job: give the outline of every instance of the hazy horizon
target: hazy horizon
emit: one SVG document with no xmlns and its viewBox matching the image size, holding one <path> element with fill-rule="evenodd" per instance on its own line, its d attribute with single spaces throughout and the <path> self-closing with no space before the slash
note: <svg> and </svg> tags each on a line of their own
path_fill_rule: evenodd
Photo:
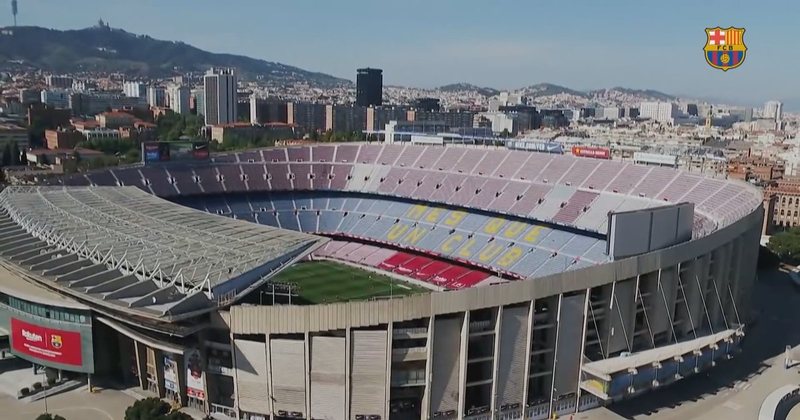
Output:
<svg viewBox="0 0 800 420">
<path fill-rule="evenodd" d="M 715 100 L 733 104 L 759 106 L 769 99 L 783 100 L 788 110 L 800 110 L 800 88 L 796 78 L 800 57 L 778 43 L 800 19 L 800 2 L 776 1 L 753 3 L 714 0 L 700 4 L 688 1 L 654 4 L 623 0 L 611 4 L 577 0 L 568 5 L 498 0 L 490 4 L 480 2 L 448 0 L 433 2 L 410 0 L 400 4 L 380 4 L 359 0 L 320 3 L 307 0 L 280 3 L 260 0 L 242 0 L 227 8 L 200 7 L 185 0 L 163 3 L 153 0 L 142 0 L 133 4 L 116 0 L 75 0 L 66 7 L 52 0 L 19 0 L 18 25 L 66 29 L 88 28 L 102 18 L 113 27 L 159 39 L 180 41 L 211 52 L 238 54 L 282 63 L 353 80 L 356 68 L 366 66 L 383 68 L 385 84 L 425 88 L 460 83 L 510 90 L 545 82 L 580 90 L 620 87 L 656 90 L 678 96 Z M 746 27 L 747 57 L 742 67 L 726 72 L 710 68 L 703 57 L 704 28 L 718 25 Z M 11 11 L 0 15 L 0 25 L 11 26 Z"/>
</svg>

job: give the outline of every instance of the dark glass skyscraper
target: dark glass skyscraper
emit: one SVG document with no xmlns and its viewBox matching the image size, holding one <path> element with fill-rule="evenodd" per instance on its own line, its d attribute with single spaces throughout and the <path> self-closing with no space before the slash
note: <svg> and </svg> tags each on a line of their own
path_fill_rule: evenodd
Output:
<svg viewBox="0 0 800 420">
<path fill-rule="evenodd" d="M 382 86 L 383 82 L 381 69 L 365 68 L 357 69 L 357 80 L 356 105 L 365 107 L 382 105 Z"/>
</svg>

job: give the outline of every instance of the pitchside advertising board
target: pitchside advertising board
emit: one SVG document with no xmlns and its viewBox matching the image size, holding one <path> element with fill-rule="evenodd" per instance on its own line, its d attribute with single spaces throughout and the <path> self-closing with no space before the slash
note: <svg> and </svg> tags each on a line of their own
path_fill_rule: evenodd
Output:
<svg viewBox="0 0 800 420">
<path fill-rule="evenodd" d="M 91 337 L 91 328 L 86 332 L 51 327 L 24 321 L 12 315 L 9 319 L 9 325 L 11 333 L 11 352 L 30 361 L 46 366 L 79 372 L 93 372 L 94 368 L 93 363 Z"/>
<path fill-rule="evenodd" d="M 207 161 L 210 159 L 208 142 L 143 142 L 141 153 L 144 164 L 163 162 L 188 162 Z"/>
<path fill-rule="evenodd" d="M 585 157 L 600 159 L 611 159 L 611 154 L 609 149 L 601 147 L 579 146 L 572 146 L 571 151 L 574 156 Z"/>
</svg>

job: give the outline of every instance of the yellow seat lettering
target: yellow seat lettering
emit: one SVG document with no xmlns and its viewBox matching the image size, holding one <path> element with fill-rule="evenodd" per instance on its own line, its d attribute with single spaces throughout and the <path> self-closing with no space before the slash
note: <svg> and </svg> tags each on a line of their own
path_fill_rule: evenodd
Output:
<svg viewBox="0 0 800 420">
<path fill-rule="evenodd" d="M 462 211 L 451 211 L 448 216 L 444 221 L 444 224 L 448 226 L 455 227 L 466 217 L 467 213 Z"/>
<path fill-rule="evenodd" d="M 524 238 L 524 241 L 531 243 L 535 242 L 538 238 L 542 229 L 544 229 L 540 226 L 535 226 L 529 230 L 526 234 Z"/>
<path fill-rule="evenodd" d="M 435 224 L 439 219 L 442 214 L 442 209 L 438 208 L 431 208 L 430 210 L 425 217 L 425 221 Z"/>
<path fill-rule="evenodd" d="M 484 227 L 483 231 L 488 234 L 492 234 L 493 235 L 498 233 L 505 224 L 506 222 L 505 220 L 498 218 L 491 218 L 487 224 Z"/>
<path fill-rule="evenodd" d="M 427 230 L 421 227 L 416 227 L 410 231 L 402 241 L 409 244 L 415 244 L 426 235 Z"/>
<path fill-rule="evenodd" d="M 398 223 L 392 226 L 389 230 L 387 234 L 387 238 L 391 241 L 395 241 L 405 234 L 408 229 L 408 225 Z"/>
<path fill-rule="evenodd" d="M 502 267 L 507 268 L 509 267 L 519 260 L 523 253 L 523 251 L 521 248 L 514 246 L 507 251 L 497 260 L 496 264 Z"/>
<path fill-rule="evenodd" d="M 478 255 L 478 260 L 485 263 L 489 262 L 495 258 L 503 250 L 503 246 L 495 242 L 491 242 L 484 247 Z"/>
<path fill-rule="evenodd" d="M 408 209 L 405 215 L 407 219 L 418 220 L 426 212 L 427 208 L 425 205 L 417 204 Z"/>
<path fill-rule="evenodd" d="M 524 223 L 518 221 L 514 221 L 509 224 L 503 232 L 503 236 L 510 239 L 514 239 L 518 237 L 525 229 L 527 225 Z"/>
<path fill-rule="evenodd" d="M 458 253 L 461 257 L 469 257 L 471 254 L 471 247 L 475 245 L 476 240 L 473 238 L 471 238 L 462 246 Z"/>
<path fill-rule="evenodd" d="M 451 253 L 454 249 L 456 244 L 460 243 L 463 239 L 463 235 L 459 234 L 453 234 L 444 241 L 440 247 L 441 251 L 445 253 Z"/>
</svg>

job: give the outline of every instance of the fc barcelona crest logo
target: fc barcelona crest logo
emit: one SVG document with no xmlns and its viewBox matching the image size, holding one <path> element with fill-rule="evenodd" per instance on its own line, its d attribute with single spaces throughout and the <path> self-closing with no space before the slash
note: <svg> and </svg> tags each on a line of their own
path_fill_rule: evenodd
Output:
<svg viewBox="0 0 800 420">
<path fill-rule="evenodd" d="M 60 335 L 51 335 L 51 346 L 56 349 L 60 349 L 63 345 L 62 338 Z"/>
<path fill-rule="evenodd" d="M 745 60 L 747 48 L 744 42 L 744 38 L 745 28 L 728 27 L 728 28 L 715 27 L 705 29 L 707 39 L 704 48 L 705 57 L 707 62 L 711 67 L 725 71 L 739 67 Z"/>
</svg>

